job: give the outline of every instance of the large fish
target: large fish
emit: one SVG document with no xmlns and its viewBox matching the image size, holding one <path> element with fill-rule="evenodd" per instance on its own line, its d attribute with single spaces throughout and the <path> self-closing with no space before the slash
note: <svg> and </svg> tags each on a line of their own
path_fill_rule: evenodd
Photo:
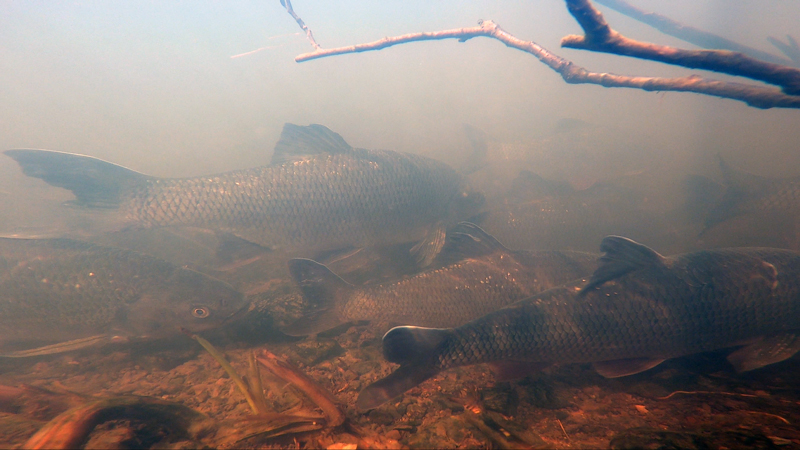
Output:
<svg viewBox="0 0 800 450">
<path fill-rule="evenodd" d="M 454 329 L 398 327 L 391 330 L 382 338 L 386 360 L 402 364 L 395 372 L 369 386 L 359 396 L 357 406 L 367 409 L 380 405 L 443 370 L 453 367 L 482 363 L 494 363 L 507 369 L 512 365 L 543 366 L 555 363 L 592 363 L 599 373 L 608 377 L 624 376 L 650 369 L 666 359 L 700 352 L 742 346 L 727 358 L 740 371 L 750 370 L 787 359 L 800 350 L 800 252 L 763 248 L 721 249 L 664 257 L 649 248 L 628 239 L 614 236 L 602 240 L 601 250 L 605 252 L 600 265 L 588 282 L 581 280 L 541 293 Z"/>
<path fill-rule="evenodd" d="M 720 156 L 719 161 L 726 189 L 724 194 L 717 204 L 709 211 L 706 221 L 707 229 L 738 216 L 755 216 L 766 217 L 770 220 L 790 221 L 794 229 L 800 217 L 800 177 L 794 177 L 777 179 L 769 178 L 745 172 L 730 166 Z"/>
<path fill-rule="evenodd" d="M 356 287 L 343 280 L 323 265 L 307 259 L 294 259 L 289 262 L 290 271 L 310 305 L 306 315 L 283 331 L 291 335 L 304 335 L 319 332 L 350 321 L 365 320 L 381 320 L 397 324 L 438 327 L 452 327 L 460 325 L 516 301 L 583 276 L 588 276 L 595 268 L 598 255 L 588 253 L 564 251 L 541 251 L 535 252 L 511 251 L 474 224 L 464 222 L 448 231 L 445 245 L 439 257 L 444 263 L 435 265 L 421 273 L 396 282 L 371 286 Z"/>
<path fill-rule="evenodd" d="M 63 239 L 22 239 L 0 238 L 0 353 L 6 356 L 23 356 L 61 352 L 107 341 L 115 338 L 156 338 L 179 333 L 181 327 L 196 332 L 219 326 L 247 305 L 244 296 L 226 283 L 194 271 L 178 267 L 159 259 L 131 251 Z M 36 350 L 19 350 L 36 345 Z"/>
<path fill-rule="evenodd" d="M 652 240 L 662 237 L 666 232 L 663 218 L 642 209 L 640 196 L 629 189 L 602 182 L 581 190 L 576 190 L 568 183 L 547 180 L 529 171 L 522 171 L 512 184 L 511 188 L 503 201 L 494 203 L 489 210 L 471 219 L 511 248 L 532 249 L 555 249 L 592 250 L 603 237 L 610 235 L 629 235 L 635 238 Z"/>
<path fill-rule="evenodd" d="M 422 265 L 429 263 L 443 245 L 445 228 L 474 213 L 482 202 L 482 195 L 468 191 L 460 175 L 445 164 L 420 155 L 352 148 L 339 135 L 320 125 L 301 126 L 286 124 L 275 149 L 271 165 L 205 176 L 176 179 L 151 177 L 93 157 L 42 150 L 20 149 L 4 152 L 20 164 L 24 173 L 73 192 L 78 206 L 113 209 L 120 226 L 135 228 L 191 226 L 227 232 L 262 246 L 287 248 L 300 256 L 312 256 L 316 252 L 356 246 L 379 246 L 403 242 L 419 242 L 413 249 Z"/>
</svg>

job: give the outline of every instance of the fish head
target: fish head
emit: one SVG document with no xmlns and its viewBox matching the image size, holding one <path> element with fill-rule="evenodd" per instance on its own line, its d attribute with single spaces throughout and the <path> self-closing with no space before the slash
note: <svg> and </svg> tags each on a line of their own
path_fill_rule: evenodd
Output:
<svg viewBox="0 0 800 450">
<path fill-rule="evenodd" d="M 127 333 L 138 337 L 157 338 L 177 334 L 183 329 L 194 333 L 218 327 L 245 310 L 248 304 L 244 295 L 225 282 L 189 269 L 176 269 L 163 283 L 153 287 L 144 293 L 128 307 L 119 319 L 121 328 L 125 329 Z"/>
<path fill-rule="evenodd" d="M 450 214 L 450 218 L 453 223 L 462 221 L 481 212 L 485 203 L 485 196 L 480 192 L 473 190 L 466 182 L 462 182 L 451 203 Z"/>
</svg>

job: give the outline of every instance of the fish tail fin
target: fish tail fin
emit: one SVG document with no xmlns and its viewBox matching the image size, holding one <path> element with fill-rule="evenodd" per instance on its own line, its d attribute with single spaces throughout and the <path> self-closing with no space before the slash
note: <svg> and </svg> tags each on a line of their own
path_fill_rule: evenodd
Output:
<svg viewBox="0 0 800 450">
<path fill-rule="evenodd" d="M 400 363 L 401 367 L 388 376 L 366 387 L 359 395 L 356 403 L 359 409 L 364 410 L 372 409 L 402 394 L 435 375 L 439 372 L 439 368 L 433 363 L 436 350 L 446 338 L 452 334 L 452 330 L 416 327 L 410 326 L 402 326 L 391 329 L 383 338 L 383 345 L 384 357 L 391 362 Z"/>
<path fill-rule="evenodd" d="M 286 334 L 292 336 L 303 336 L 318 333 L 335 327 L 349 321 L 337 313 L 337 305 L 348 300 L 354 291 L 354 286 L 344 280 L 334 273 L 326 266 L 310 259 L 295 258 L 290 260 L 288 264 L 291 275 L 301 290 L 309 306 L 304 316 L 282 330 Z"/>
<path fill-rule="evenodd" d="M 32 149 L 14 149 L 3 152 L 19 164 L 26 175 L 41 179 L 51 185 L 70 190 L 76 196 L 76 205 L 91 208 L 117 208 L 125 195 L 135 187 L 144 183 L 151 177 L 112 163 L 88 156 L 62 152 Z"/>
</svg>

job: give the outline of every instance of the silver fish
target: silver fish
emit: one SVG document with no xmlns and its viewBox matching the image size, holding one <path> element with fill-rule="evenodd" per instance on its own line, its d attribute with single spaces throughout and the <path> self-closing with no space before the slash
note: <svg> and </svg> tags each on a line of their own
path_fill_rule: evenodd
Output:
<svg viewBox="0 0 800 450">
<path fill-rule="evenodd" d="M 73 192 L 78 206 L 112 209 L 120 227 L 141 228 L 176 226 L 191 226 L 227 232 L 265 247 L 289 249 L 299 256 L 312 256 L 316 252 L 356 246 L 378 246 L 406 242 L 419 242 L 413 249 L 422 265 L 429 264 L 443 245 L 445 229 L 476 212 L 483 200 L 480 194 L 469 191 L 461 176 L 445 164 L 420 155 L 352 148 L 339 135 L 320 125 L 301 126 L 286 124 L 270 165 L 200 177 L 173 179 L 151 177 L 93 157 L 42 150 L 21 149 L 4 152 L 20 164 L 24 173 Z"/>
<path fill-rule="evenodd" d="M 601 250 L 605 253 L 598 268 L 588 282 L 581 280 L 541 293 L 454 329 L 398 327 L 391 330 L 382 338 L 386 360 L 402 364 L 400 368 L 387 377 L 367 387 L 359 396 L 357 404 L 364 409 L 373 408 L 404 392 L 441 371 L 453 367 L 482 363 L 492 363 L 508 370 L 518 363 L 529 368 L 557 363 L 592 363 L 600 374 L 609 377 L 625 376 L 649 369 L 669 358 L 738 346 L 744 346 L 728 356 L 729 361 L 740 371 L 751 370 L 787 359 L 800 350 L 800 253 L 786 250 L 759 248 L 739 248 L 702 251 L 665 258 L 649 248 L 628 239 L 613 236 L 603 239 Z"/>
<path fill-rule="evenodd" d="M 131 251 L 65 239 L 22 239 L 0 238 L 0 349 L 17 349 L 47 343 L 52 345 L 33 351 L 6 352 L 3 356 L 25 356 L 58 352 L 87 346 L 117 337 L 128 338 L 158 338 L 179 333 L 181 327 L 196 332 L 219 326 L 247 305 L 243 295 L 226 283 L 194 271 L 178 267 L 159 259 Z"/>
<path fill-rule="evenodd" d="M 474 224 L 464 222 L 448 231 L 446 243 L 435 264 L 419 274 L 391 283 L 359 287 L 349 284 L 323 265 L 309 259 L 294 259 L 289 262 L 290 272 L 310 305 L 305 315 L 283 331 L 290 335 L 305 335 L 319 332 L 350 321 L 367 320 L 381 320 L 396 324 L 436 327 L 451 327 L 460 325 L 514 302 L 580 277 L 589 275 L 594 269 L 599 255 L 579 252 L 561 251 L 541 251 L 535 252 L 511 251 Z"/>
</svg>

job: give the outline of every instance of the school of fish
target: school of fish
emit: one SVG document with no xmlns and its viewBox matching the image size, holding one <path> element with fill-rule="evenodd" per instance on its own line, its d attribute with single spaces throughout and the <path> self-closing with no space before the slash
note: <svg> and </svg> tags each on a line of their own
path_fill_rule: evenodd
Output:
<svg viewBox="0 0 800 450">
<path fill-rule="evenodd" d="M 281 330 L 288 335 L 300 336 L 318 333 L 348 322 L 367 320 L 393 326 L 382 339 L 384 357 L 401 367 L 362 390 L 356 405 L 363 410 L 375 408 L 451 367 L 491 363 L 501 377 L 513 377 L 554 364 L 591 363 L 602 376 L 617 377 L 645 371 L 668 359 L 706 351 L 737 348 L 728 358 L 738 371 L 752 370 L 791 358 L 800 348 L 800 255 L 788 249 L 745 247 L 706 249 L 666 257 L 631 239 L 665 241 L 677 235 L 710 235 L 725 225 L 750 216 L 787 225 L 787 248 L 798 220 L 799 179 L 768 179 L 733 168 L 719 158 L 724 186 L 714 191 L 711 180 L 692 178 L 696 192 L 720 192 L 703 199 L 702 218 L 678 223 L 673 215 L 657 215 L 640 208 L 638 196 L 629 190 L 601 180 L 577 190 L 568 183 L 548 180 L 522 169 L 501 202 L 486 203 L 486 195 L 470 187 L 469 177 L 434 159 L 419 155 L 352 148 L 342 137 L 323 126 L 286 124 L 268 166 L 189 178 L 157 178 L 89 156 L 45 150 L 17 149 L 4 151 L 26 174 L 74 193 L 74 205 L 93 214 L 109 216 L 114 230 L 194 227 L 228 235 L 285 254 L 290 273 L 306 303 L 299 319 Z M 218 279 L 133 251 L 64 239 L 1 239 L 0 249 L 0 356 L 30 356 L 79 349 L 120 338 L 148 338 L 218 327 L 233 320 L 249 306 L 245 296 Z M 394 248 L 401 246 L 415 263 L 402 278 L 355 286 L 312 258 L 350 249 Z M 478 132 L 468 129 L 472 144 L 483 153 L 491 151 Z M 478 158 L 469 161 L 469 170 L 478 173 L 485 164 Z M 599 246 L 602 255 L 587 252 Z"/>
</svg>

